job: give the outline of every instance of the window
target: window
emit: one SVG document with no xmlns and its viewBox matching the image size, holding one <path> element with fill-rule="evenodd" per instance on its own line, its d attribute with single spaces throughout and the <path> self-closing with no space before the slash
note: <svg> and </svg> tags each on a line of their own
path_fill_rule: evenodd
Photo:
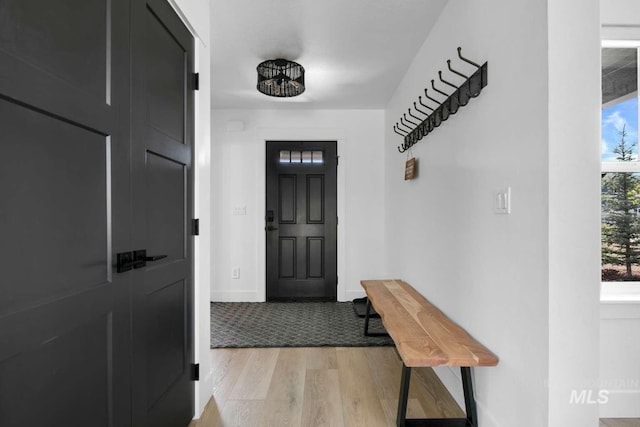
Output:
<svg viewBox="0 0 640 427">
<path fill-rule="evenodd" d="M 323 163 L 323 151 L 296 151 L 282 150 L 281 152 L 280 150 L 279 163 L 308 163 L 319 164 Z"/>
<path fill-rule="evenodd" d="M 607 283 L 616 282 L 630 286 L 629 282 L 640 282 L 640 163 L 638 159 L 638 60 L 640 52 L 640 43 L 618 42 L 603 42 L 602 55 L 602 113 L 601 117 L 602 167 L 601 181 L 602 271 L 603 290 Z"/>
</svg>

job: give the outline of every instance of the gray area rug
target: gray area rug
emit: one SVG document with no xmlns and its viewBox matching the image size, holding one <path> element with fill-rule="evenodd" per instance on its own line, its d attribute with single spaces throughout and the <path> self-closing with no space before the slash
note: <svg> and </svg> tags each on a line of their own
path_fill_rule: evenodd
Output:
<svg viewBox="0 0 640 427">
<path fill-rule="evenodd" d="M 364 318 L 356 316 L 351 302 L 278 302 L 256 303 L 233 303 L 211 302 L 211 348 L 282 347 L 319 347 L 323 346 L 342 347 L 383 346 L 393 345 L 393 341 L 387 337 L 367 337 L 363 336 Z M 380 318 L 371 318 L 370 323 L 370 330 L 381 330 L 382 326 Z"/>
</svg>

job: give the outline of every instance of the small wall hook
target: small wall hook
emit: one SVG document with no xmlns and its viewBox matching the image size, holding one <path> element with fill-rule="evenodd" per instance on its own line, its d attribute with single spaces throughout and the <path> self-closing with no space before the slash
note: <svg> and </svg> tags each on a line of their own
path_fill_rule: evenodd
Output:
<svg viewBox="0 0 640 427">
<path fill-rule="evenodd" d="M 415 126 L 416 126 L 418 125 L 419 124 L 412 121 L 407 118 L 406 113 L 404 113 L 403 116 L 406 122 L 407 122 Z"/>
<path fill-rule="evenodd" d="M 414 108 L 415 110 L 424 115 L 426 116 L 430 115 L 428 113 L 423 111 L 418 108 L 416 102 L 413 102 Z"/>
<path fill-rule="evenodd" d="M 430 100 L 438 104 L 439 105 L 441 105 L 441 103 L 435 99 L 429 96 L 428 93 L 427 89 L 426 88 L 424 89 L 425 95 L 429 100 Z"/>
<path fill-rule="evenodd" d="M 409 107 L 408 111 L 409 117 L 410 115 L 413 119 L 414 118 L 420 122 L 421 121 L 423 120 L 421 118 L 416 116 L 411 113 L 411 109 Z M 414 103 L 414 108 L 415 106 L 415 101 Z"/>
<path fill-rule="evenodd" d="M 394 132 L 403 137 L 407 135 L 408 133 L 403 130 L 397 128 L 397 123 L 396 124 L 393 128 Z M 399 132 L 401 131 L 405 133 L 403 133 Z"/>
<path fill-rule="evenodd" d="M 449 96 L 448 94 L 441 91 L 436 88 L 434 84 L 435 81 L 432 78 L 431 82 L 432 88 L 437 92 L 441 94 L 446 97 L 450 97 Z"/>
<path fill-rule="evenodd" d="M 422 98 L 423 97 L 419 96 L 419 103 L 426 108 L 433 112 L 435 110 L 422 102 Z M 426 90 L 425 88 L 425 92 L 426 94 Z"/>
<path fill-rule="evenodd" d="M 400 128 L 399 126 L 401 125 L 405 127 L 407 129 L 408 129 L 409 134 L 412 130 L 414 129 L 410 127 L 405 123 L 404 122 L 402 118 L 400 118 L 400 125 L 398 126 L 399 130 Z"/>
<path fill-rule="evenodd" d="M 438 71 L 438 73 L 440 81 L 446 84 L 455 89 L 459 89 L 455 85 L 447 81 L 442 78 L 442 71 Z"/>
<path fill-rule="evenodd" d="M 448 69 L 452 72 L 461 77 L 465 79 L 468 79 L 469 77 L 463 74 L 462 73 L 455 70 L 451 67 L 451 60 L 447 60 Z"/>
<path fill-rule="evenodd" d="M 482 67 L 478 64 L 468 59 L 463 57 L 461 53 L 461 47 L 458 47 L 457 50 L 459 58 L 464 61 L 476 67 L 476 68 L 480 68 Z"/>
</svg>

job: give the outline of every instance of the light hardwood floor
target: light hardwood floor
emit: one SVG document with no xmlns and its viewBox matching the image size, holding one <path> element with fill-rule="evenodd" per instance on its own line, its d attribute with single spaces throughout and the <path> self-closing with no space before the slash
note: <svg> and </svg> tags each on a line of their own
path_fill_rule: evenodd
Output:
<svg viewBox="0 0 640 427">
<path fill-rule="evenodd" d="M 224 349 L 211 350 L 215 377 L 213 396 L 201 418 L 189 427 L 283 426 L 300 427 L 343 426 L 390 427 L 395 425 L 400 376 L 401 362 L 393 347 L 341 348 L 322 347 L 316 348 Z M 408 413 L 408 417 L 458 417 L 465 416 L 432 370 L 427 368 L 415 368 L 412 377 Z"/>
<path fill-rule="evenodd" d="M 332 348 L 332 347 L 314 348 L 218 349 L 211 351 L 214 376 L 213 395 L 200 419 L 192 422 L 189 427 L 250 427 L 254 426 L 293 427 L 341 427 L 394 427 L 399 389 L 401 362 L 393 347 Z M 408 413 L 409 417 L 456 417 L 464 415 L 432 370 L 427 368 L 415 368 L 412 377 Z M 602 419 L 599 427 L 640 427 L 640 419 Z"/>
</svg>

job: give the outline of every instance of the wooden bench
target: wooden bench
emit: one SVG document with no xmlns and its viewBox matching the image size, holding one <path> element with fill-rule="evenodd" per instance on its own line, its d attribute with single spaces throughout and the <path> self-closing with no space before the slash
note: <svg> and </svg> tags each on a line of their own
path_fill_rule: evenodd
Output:
<svg viewBox="0 0 640 427">
<path fill-rule="evenodd" d="M 473 338 L 461 327 L 450 319 L 407 283 L 400 280 L 364 280 L 360 282 L 368 297 L 367 310 L 365 317 L 365 336 L 379 335 L 368 330 L 370 309 L 372 305 L 378 313 L 389 336 L 393 339 L 398 353 L 403 363 L 397 418 L 397 426 L 468 426 L 477 427 L 477 416 L 470 368 L 480 366 L 496 366 L 499 360 L 493 353 Z M 461 368 L 467 418 L 429 419 L 407 419 L 406 415 L 411 369 L 417 367 L 433 367 L 436 366 L 456 366 Z"/>
</svg>

